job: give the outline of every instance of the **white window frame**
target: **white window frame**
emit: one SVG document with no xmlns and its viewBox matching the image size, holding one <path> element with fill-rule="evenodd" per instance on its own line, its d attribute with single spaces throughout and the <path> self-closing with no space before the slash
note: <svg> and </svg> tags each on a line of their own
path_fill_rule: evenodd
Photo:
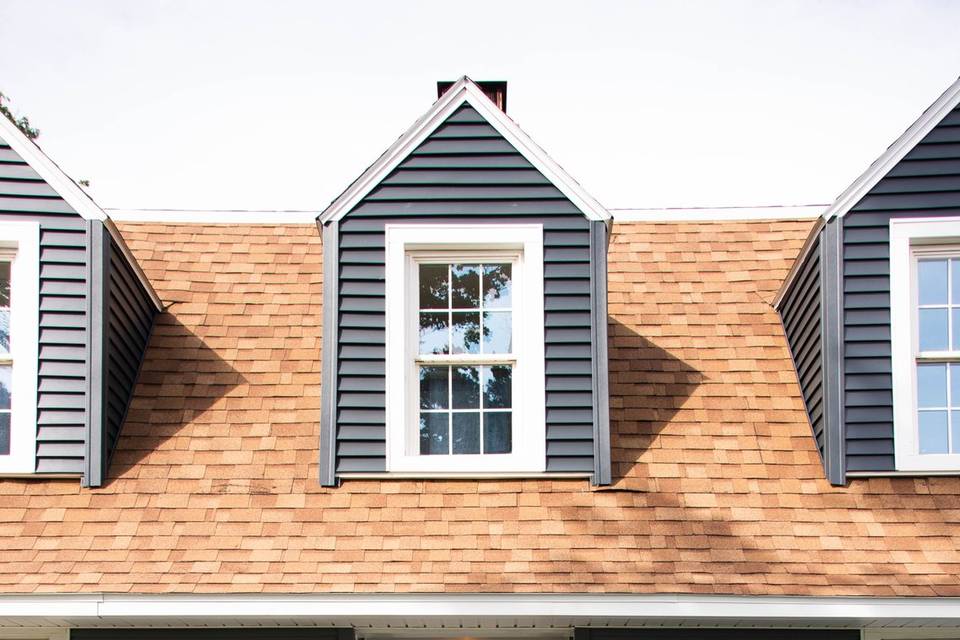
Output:
<svg viewBox="0 0 960 640">
<path fill-rule="evenodd" d="M 545 396 L 543 278 L 543 227 L 539 224 L 387 224 L 385 228 L 386 256 L 385 264 L 386 362 L 386 466 L 388 472 L 471 476 L 510 473 L 539 473 L 545 471 Z M 512 395 L 512 446 L 510 454 L 420 455 L 418 433 L 419 394 L 416 357 L 418 349 L 416 315 L 419 311 L 416 267 L 418 258 L 429 254 L 436 258 L 441 254 L 455 262 L 462 255 L 471 262 L 482 256 L 509 257 L 513 263 L 513 356 L 517 359 L 513 371 L 513 388 L 521 391 Z"/>
<path fill-rule="evenodd" d="M 10 442 L 10 455 L 0 455 L 0 474 L 30 474 L 35 472 L 36 458 L 38 352 L 39 332 L 39 222 L 0 222 L 0 251 L 14 254 L 11 263 L 11 316 L 10 320 L 11 350 L 10 357 L 13 361 Z"/>
<path fill-rule="evenodd" d="M 916 371 L 919 351 L 917 302 L 918 298 L 917 265 L 919 257 L 943 256 L 947 250 L 960 256 L 960 218 L 956 217 L 935 218 L 891 219 L 889 224 L 890 238 L 890 283 L 892 382 L 894 426 L 895 462 L 897 471 L 943 472 L 960 470 L 960 453 L 944 454 L 920 454 L 918 439 L 917 390 Z"/>
</svg>

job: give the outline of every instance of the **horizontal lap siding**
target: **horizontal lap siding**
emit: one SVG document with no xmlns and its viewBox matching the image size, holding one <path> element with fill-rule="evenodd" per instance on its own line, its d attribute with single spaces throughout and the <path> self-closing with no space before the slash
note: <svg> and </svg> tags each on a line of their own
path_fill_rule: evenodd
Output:
<svg viewBox="0 0 960 640">
<path fill-rule="evenodd" d="M 960 108 L 950 114 L 888 173 L 843 219 L 843 249 L 845 404 L 846 463 L 848 471 L 890 471 L 895 469 L 890 324 L 889 222 L 892 217 L 960 216 Z"/>
<path fill-rule="evenodd" d="M 821 267 L 821 257 L 820 244 L 823 234 L 821 230 L 803 263 L 799 266 L 797 274 L 780 307 L 781 319 L 796 368 L 801 391 L 821 458 L 825 455 L 825 425 L 823 413 L 823 369 Z"/>
<path fill-rule="evenodd" d="M 103 360 L 104 408 L 104 443 L 107 453 L 107 463 L 115 447 L 132 396 L 156 313 L 155 308 L 147 292 L 128 263 L 119 246 L 111 239 L 109 245 L 109 260 L 106 303 L 103 323 L 105 355 Z"/>
<path fill-rule="evenodd" d="M 51 473 L 81 473 L 84 468 L 85 426 L 87 418 L 87 347 L 88 337 L 87 300 L 88 290 L 87 223 L 30 167 L 0 138 L 0 220 L 27 220 L 40 222 L 40 315 L 38 380 L 37 471 Z"/>
<path fill-rule="evenodd" d="M 543 223 L 544 230 L 547 471 L 593 471 L 593 449 L 590 306 L 589 223 L 580 211 L 474 110 L 466 106 L 454 114 L 340 222 L 340 267 L 336 460 L 337 472 L 379 472 L 385 470 L 384 224 L 391 221 L 463 223 L 467 221 Z"/>
</svg>

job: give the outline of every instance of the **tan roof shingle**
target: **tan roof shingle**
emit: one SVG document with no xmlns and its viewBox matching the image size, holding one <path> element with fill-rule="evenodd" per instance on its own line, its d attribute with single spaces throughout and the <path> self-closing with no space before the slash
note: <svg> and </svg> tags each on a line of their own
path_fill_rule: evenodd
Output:
<svg viewBox="0 0 960 640">
<path fill-rule="evenodd" d="M 82 490 L 76 480 L 0 480 L 0 590 L 7 592 L 329 592 L 337 591 L 594 592 L 960 596 L 960 478 L 875 478 L 836 488 L 825 482 L 772 299 L 810 227 L 811 221 L 703 222 L 614 224 L 609 258 L 610 366 L 614 486 L 594 491 L 585 480 L 433 481 L 347 481 L 338 489 L 322 488 L 318 481 L 321 315 L 321 243 L 314 226 L 122 224 L 123 233 L 169 310 L 159 318 L 106 487 Z"/>
</svg>

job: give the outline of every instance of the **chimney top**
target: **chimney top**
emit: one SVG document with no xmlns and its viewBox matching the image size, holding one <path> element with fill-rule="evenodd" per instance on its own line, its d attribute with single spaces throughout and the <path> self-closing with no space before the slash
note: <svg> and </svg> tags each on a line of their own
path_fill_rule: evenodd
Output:
<svg viewBox="0 0 960 640">
<path fill-rule="evenodd" d="M 507 81 L 475 81 L 485 95 L 493 101 L 496 106 L 504 112 L 506 112 L 507 102 Z M 455 84 L 455 81 L 437 81 L 437 97 L 440 98 Z"/>
</svg>

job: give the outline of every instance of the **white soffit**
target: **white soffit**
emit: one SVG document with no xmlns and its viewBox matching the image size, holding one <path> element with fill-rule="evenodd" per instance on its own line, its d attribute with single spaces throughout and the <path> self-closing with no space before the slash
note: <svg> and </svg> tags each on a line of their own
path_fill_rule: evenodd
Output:
<svg viewBox="0 0 960 640">
<path fill-rule="evenodd" d="M 823 215 L 827 220 L 843 216 L 851 209 L 910 151 L 948 114 L 960 104 L 960 78 L 958 78 L 911 126 L 840 195 Z"/>
<path fill-rule="evenodd" d="M 502 111 L 486 96 L 477 84 L 464 75 L 356 180 L 322 212 L 319 218 L 321 223 L 340 219 L 355 206 L 451 115 L 463 104 L 468 104 L 476 110 L 583 213 L 588 219 L 608 221 L 611 217 L 609 212 L 593 198 Z"/>
</svg>

